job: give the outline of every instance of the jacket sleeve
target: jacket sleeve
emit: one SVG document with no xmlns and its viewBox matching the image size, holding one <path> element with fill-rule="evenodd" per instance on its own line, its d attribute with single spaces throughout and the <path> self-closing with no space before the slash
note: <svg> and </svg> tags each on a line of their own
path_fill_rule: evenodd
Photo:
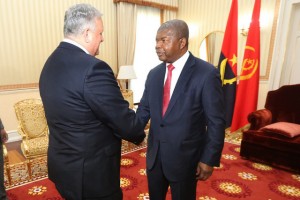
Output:
<svg viewBox="0 0 300 200">
<path fill-rule="evenodd" d="M 4 126 L 1 119 L 0 120 L 0 130 L 4 129 Z"/>
<path fill-rule="evenodd" d="M 119 87 L 112 71 L 110 67 L 104 62 L 97 62 L 88 72 L 85 80 L 84 93 L 84 97 L 95 114 L 98 118 L 114 131 L 115 135 L 120 138 L 136 143 L 142 142 L 145 136 L 143 123 L 138 119 L 134 111 L 129 108 L 128 102 L 124 99 L 122 95 Z"/>
<path fill-rule="evenodd" d="M 211 166 L 219 166 L 220 162 L 221 155 L 224 144 L 225 132 L 225 124 L 224 97 L 220 77 L 218 70 L 214 68 L 209 74 L 206 78 L 204 85 L 203 93 L 202 97 L 203 105 L 207 121 L 207 130 L 205 146 L 203 152 L 202 156 L 200 161 L 207 164 Z"/>
<path fill-rule="evenodd" d="M 145 84 L 145 88 L 137 110 L 137 114 L 140 119 L 142 120 L 145 125 L 147 124 L 150 118 L 150 109 L 149 105 L 148 90 L 149 74 L 148 75 Z"/>
</svg>

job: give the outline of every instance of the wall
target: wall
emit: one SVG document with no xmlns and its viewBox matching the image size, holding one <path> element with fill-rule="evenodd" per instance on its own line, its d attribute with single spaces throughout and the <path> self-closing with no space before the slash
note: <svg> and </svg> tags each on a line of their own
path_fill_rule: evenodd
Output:
<svg viewBox="0 0 300 200">
<path fill-rule="evenodd" d="M 63 38 L 63 19 L 65 10 L 72 5 L 78 3 L 89 3 L 93 5 L 103 13 L 104 33 L 104 41 L 101 45 L 99 58 L 104 60 L 111 66 L 115 73 L 117 72 L 117 42 L 116 13 L 116 6 L 112 0 L 46 0 L 0 0 L 0 25 L 3 29 L 0 39 L 1 46 L 0 53 L 0 116 L 8 132 L 14 132 L 17 128 L 17 123 L 13 108 L 14 103 L 21 99 L 34 97 L 39 97 L 39 92 L 37 89 L 39 76 L 44 63 L 49 56 Z"/>
<path fill-rule="evenodd" d="M 105 42 L 100 45 L 100 55 L 97 57 L 104 60 L 116 71 L 117 66 L 116 53 L 117 43 L 116 38 L 117 34 L 116 25 L 116 7 L 112 0 L 99 1 L 95 0 L 87 0 L 83 1 L 73 0 L 42 0 L 13 0 L 11 1 L 0 1 L 0 26 L 5 28 L 0 39 L 1 44 L 0 65 L 0 74 L 6 74 L 0 80 L 0 89 L 6 86 L 6 89 L 15 89 L 17 84 L 19 89 L 23 84 L 37 83 L 39 78 L 40 72 L 45 61 L 63 38 L 63 22 L 65 10 L 69 7 L 79 2 L 91 3 L 103 13 L 104 33 L 103 32 Z M 11 88 L 7 85 L 14 85 Z"/>
</svg>

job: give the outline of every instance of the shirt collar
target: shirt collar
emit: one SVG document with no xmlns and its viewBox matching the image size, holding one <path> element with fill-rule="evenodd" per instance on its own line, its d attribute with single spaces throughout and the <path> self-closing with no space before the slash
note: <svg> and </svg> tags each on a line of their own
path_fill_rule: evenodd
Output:
<svg viewBox="0 0 300 200">
<path fill-rule="evenodd" d="M 66 38 L 65 39 L 64 37 L 63 42 L 66 42 L 74 45 L 83 50 L 85 53 L 89 54 L 89 52 L 81 45 L 73 40 Z"/>
<path fill-rule="evenodd" d="M 172 64 L 175 68 L 176 69 L 180 69 L 180 71 L 181 71 L 185 64 L 188 58 L 190 53 L 189 52 L 188 50 L 185 54 L 173 63 L 166 63 L 166 67 L 170 64 Z"/>
</svg>

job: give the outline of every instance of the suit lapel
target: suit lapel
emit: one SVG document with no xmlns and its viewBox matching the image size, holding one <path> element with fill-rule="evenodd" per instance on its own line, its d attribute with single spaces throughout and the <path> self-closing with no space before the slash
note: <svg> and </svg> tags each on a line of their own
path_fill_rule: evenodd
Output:
<svg viewBox="0 0 300 200">
<path fill-rule="evenodd" d="M 172 95 L 170 101 L 169 105 L 165 114 L 164 117 L 166 117 L 171 110 L 178 98 L 179 97 L 181 96 L 184 91 L 184 89 L 186 86 L 186 85 L 193 73 L 192 73 L 194 68 L 193 67 L 195 63 L 194 57 L 191 53 L 187 61 L 184 66 L 182 71 L 177 82 Z M 162 92 L 163 94 L 163 91 Z M 162 106 L 161 107 L 162 109 Z"/>
<path fill-rule="evenodd" d="M 155 98 L 156 105 L 157 109 L 153 109 L 158 112 L 159 112 L 158 116 L 162 116 L 162 109 L 163 95 L 164 79 L 166 71 L 165 63 L 163 63 L 159 65 L 157 73 L 156 72 L 154 80 L 155 86 L 155 91 L 154 89 L 155 94 L 150 98 Z"/>
</svg>

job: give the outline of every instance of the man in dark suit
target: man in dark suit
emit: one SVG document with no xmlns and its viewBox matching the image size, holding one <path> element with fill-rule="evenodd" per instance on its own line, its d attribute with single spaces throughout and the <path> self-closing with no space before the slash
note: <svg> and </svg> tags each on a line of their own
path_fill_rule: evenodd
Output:
<svg viewBox="0 0 300 200">
<path fill-rule="evenodd" d="M 1 119 L 0 120 L 0 200 L 7 200 L 7 197 L 5 189 L 4 180 L 4 165 L 3 150 L 3 146 L 2 146 L 8 139 L 8 135 L 5 129 Z"/>
<path fill-rule="evenodd" d="M 46 117 L 50 132 L 49 137 L 48 160 L 48 169 L 49 177 L 55 184 L 62 197 L 68 200 L 122 200 L 122 192 L 120 188 L 120 172 L 121 138 L 136 143 L 142 142 L 145 136 L 143 123 L 137 117 L 134 111 L 129 109 L 129 105 L 122 96 L 119 87 L 112 71 L 108 64 L 94 57 L 98 54 L 100 44 L 103 40 L 103 25 L 100 12 L 89 4 L 78 4 L 68 9 L 65 14 L 64 23 L 64 34 L 65 38 L 47 60 L 41 73 L 40 80 L 40 94 L 44 105 Z"/>
<path fill-rule="evenodd" d="M 168 188 L 170 186 L 173 200 L 191 200 L 196 198 L 196 192 L 197 180 L 205 180 L 209 178 L 213 171 L 213 167 L 219 165 L 222 150 L 224 143 L 225 130 L 224 109 L 224 104 L 221 81 L 218 70 L 210 64 L 193 56 L 188 50 L 188 46 L 189 32 L 187 24 L 181 20 L 172 20 L 163 23 L 157 32 L 156 39 L 156 52 L 162 63 L 151 70 L 148 75 L 145 85 L 145 89 L 137 111 L 138 116 L 142 118 L 145 124 L 151 118 L 148 140 L 148 144 L 146 164 L 150 199 L 157 200 L 161 200 L 165 199 Z"/>
</svg>

